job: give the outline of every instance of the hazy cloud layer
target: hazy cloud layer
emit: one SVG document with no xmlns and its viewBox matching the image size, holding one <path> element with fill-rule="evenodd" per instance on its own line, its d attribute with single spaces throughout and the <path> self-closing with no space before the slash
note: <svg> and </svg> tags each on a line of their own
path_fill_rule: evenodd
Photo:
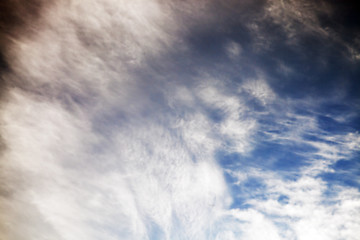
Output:
<svg viewBox="0 0 360 240">
<path fill-rule="evenodd" d="M 355 82 L 358 46 L 341 35 L 337 26 L 322 24 L 320 16 L 332 17 L 336 10 L 329 2 L 314 4 L 307 1 L 196 1 L 155 1 L 75 0 L 57 2 L 42 8 L 38 28 L 32 32 L 11 35 L 3 52 L 4 60 L 10 67 L 2 72 L 4 87 L 0 118 L 3 143 L 0 167 L 0 238 L 15 240 L 26 239 L 46 240 L 116 239 L 355 239 L 360 233 L 360 212 L 359 173 L 346 166 L 357 166 L 360 140 L 358 120 L 359 98 L 353 91 L 359 87 Z M 332 75 L 333 65 L 342 66 L 340 73 Z"/>
</svg>

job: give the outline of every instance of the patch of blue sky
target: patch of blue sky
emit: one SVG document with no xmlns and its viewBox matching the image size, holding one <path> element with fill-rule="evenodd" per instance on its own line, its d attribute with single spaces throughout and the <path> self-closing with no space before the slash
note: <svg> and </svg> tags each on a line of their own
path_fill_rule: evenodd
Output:
<svg viewBox="0 0 360 240">
<path fill-rule="evenodd" d="M 219 123 L 223 121 L 224 117 L 224 110 L 220 109 L 210 109 L 205 107 L 206 112 L 207 110 L 207 115 L 211 121 L 213 121 L 215 123 Z"/>
<path fill-rule="evenodd" d="M 289 202 L 289 197 L 285 195 L 280 195 L 277 200 L 279 203 L 284 204 L 288 204 Z"/>
<path fill-rule="evenodd" d="M 332 134 L 342 133 L 351 131 L 351 127 L 346 124 L 341 123 L 330 117 L 324 115 L 320 115 L 318 116 L 317 117 L 317 122 L 320 129 L 331 133 Z"/>
<path fill-rule="evenodd" d="M 250 94 L 244 93 L 246 101 L 246 105 L 254 112 L 259 113 L 266 113 L 266 109 L 267 110 L 263 104 L 262 104 L 260 100 L 256 98 L 251 96 Z"/>
<path fill-rule="evenodd" d="M 328 185 L 335 185 L 333 184 L 351 187 L 355 187 L 360 190 L 360 183 L 353 177 L 355 176 L 349 176 L 349 173 L 347 172 L 341 171 L 343 172 L 338 172 L 328 173 L 330 172 L 323 173 L 319 175 L 323 180 L 327 182 Z M 358 176 L 357 176 L 355 177 L 360 177 Z"/>
<path fill-rule="evenodd" d="M 224 175 L 227 182 L 229 186 L 229 190 L 233 198 L 233 201 L 230 208 L 243 209 L 247 209 L 252 207 L 250 201 L 254 199 L 259 200 L 267 200 L 267 193 L 266 189 L 267 187 L 264 179 L 260 177 L 256 177 L 250 176 L 242 181 L 238 181 L 240 180 L 230 172 L 225 172 Z M 243 171 L 247 171 L 245 168 Z"/>
<path fill-rule="evenodd" d="M 248 159 L 251 161 L 251 164 L 264 169 L 280 171 L 289 171 L 296 170 L 308 164 L 307 158 L 296 153 L 296 152 L 301 150 L 296 146 L 291 146 L 279 144 L 269 142 L 267 143 L 263 143 L 261 147 L 259 147 L 252 152 L 252 156 Z"/>
<path fill-rule="evenodd" d="M 222 168 L 227 169 L 235 169 L 239 168 L 243 166 L 243 159 L 245 159 L 246 158 L 242 155 L 238 153 L 234 152 L 229 153 L 229 152 L 222 150 L 220 150 L 215 153 L 215 157 Z"/>
<path fill-rule="evenodd" d="M 324 137 L 324 136 L 319 135 L 312 133 L 307 133 L 302 136 L 302 137 L 304 141 L 318 142 L 328 144 L 326 145 L 334 146 L 339 145 L 339 143 L 335 141 L 329 140 L 325 138 Z"/>
<path fill-rule="evenodd" d="M 360 153 L 359 151 L 356 155 L 349 159 L 342 159 L 336 162 L 330 166 L 331 171 L 327 172 L 325 172 L 319 175 L 324 181 L 326 181 L 329 186 L 330 187 L 336 185 L 346 186 L 350 187 L 354 187 L 360 190 Z"/>
<path fill-rule="evenodd" d="M 249 195 L 257 198 L 261 198 L 266 199 L 266 196 L 263 194 L 266 187 L 266 184 L 265 184 L 263 179 L 262 178 L 250 177 L 244 181 L 239 184 L 238 187 L 239 190 L 246 193 L 249 193 Z"/>
<path fill-rule="evenodd" d="M 291 117 L 281 116 L 283 114 L 280 109 L 277 114 L 269 114 L 261 116 L 257 121 L 261 125 L 260 129 L 259 134 L 265 133 L 269 133 L 271 134 L 267 134 L 269 139 L 273 138 L 275 136 L 280 136 L 283 134 L 291 131 L 295 128 L 298 121 L 295 117 Z"/>
<path fill-rule="evenodd" d="M 302 167 L 306 166 L 310 164 L 308 157 L 308 154 L 315 153 L 316 149 L 312 146 L 308 144 L 304 143 L 300 143 L 296 144 L 292 143 L 286 144 L 268 141 L 264 141 L 257 144 L 253 151 L 246 155 L 241 155 L 234 153 L 227 154 L 224 152 L 218 152 L 218 160 L 220 164 L 223 168 L 230 168 L 232 169 L 248 167 L 259 167 L 265 170 L 290 171 L 294 171 L 298 170 Z"/>
<path fill-rule="evenodd" d="M 147 222 L 146 220 L 147 226 L 147 231 L 149 239 L 166 239 L 165 236 L 165 234 L 161 226 L 160 226 L 153 221 L 149 220 Z"/>
<path fill-rule="evenodd" d="M 349 125 L 353 128 L 358 132 L 360 131 L 360 116 L 358 115 L 354 117 L 349 120 Z"/>
<path fill-rule="evenodd" d="M 330 115 L 335 116 L 344 115 L 344 113 L 348 112 L 352 112 L 353 110 L 349 104 L 342 103 L 330 101 L 329 101 L 322 104 L 321 105 L 321 111 Z"/>
</svg>

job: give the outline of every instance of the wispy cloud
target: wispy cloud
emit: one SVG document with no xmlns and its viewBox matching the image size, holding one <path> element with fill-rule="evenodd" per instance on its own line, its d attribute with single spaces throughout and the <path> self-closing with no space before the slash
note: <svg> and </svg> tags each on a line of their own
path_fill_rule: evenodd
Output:
<svg viewBox="0 0 360 240">
<path fill-rule="evenodd" d="M 254 7 L 249 1 L 239 4 L 230 1 L 225 4 L 214 1 L 188 2 L 130 1 L 83 1 L 59 2 L 45 9 L 36 34 L 16 37 L 8 54 L 11 71 L 3 75 L 7 85 L 0 117 L 2 137 L 5 143 L 0 170 L 0 239 L 75 239 L 310 239 L 356 239 L 360 223 L 352 216 L 359 215 L 359 192 L 357 188 L 328 182 L 320 174 L 332 172 L 334 163 L 351 159 L 359 150 L 360 136 L 354 129 L 341 128 L 347 121 L 335 114 L 324 115 L 314 103 L 322 104 L 321 97 L 302 99 L 283 96 L 274 86 L 276 74 L 262 65 L 261 59 L 252 56 L 267 50 L 272 51 L 275 41 L 262 32 L 261 21 L 271 21 L 283 27 L 289 36 L 298 30 L 293 25 L 300 19 L 300 24 L 316 34 L 326 34 L 317 21 L 314 11 L 296 2 L 269 1 L 260 7 L 263 18 L 256 17 L 243 23 L 249 31 L 250 44 L 235 35 L 215 36 L 230 19 L 221 15 L 230 5 L 239 8 Z M 191 51 L 193 47 L 189 35 L 197 35 L 202 27 L 207 29 L 218 18 L 220 28 L 210 33 L 225 62 L 218 62 L 210 55 L 206 62 Z M 274 61 L 281 76 L 299 74 L 292 64 L 279 60 Z M 327 129 L 320 121 L 333 123 L 334 132 Z M 337 95 L 334 101 L 345 98 Z M 246 21 L 239 17 L 235 21 Z"/>
<path fill-rule="evenodd" d="M 2 205 L 12 208 L 3 215 L 6 238 L 59 239 L 173 239 L 177 238 L 206 239 L 209 227 L 215 219 L 214 212 L 227 206 L 231 202 L 221 171 L 214 158 L 214 152 L 222 143 L 216 137 L 241 140 L 247 129 L 240 129 L 235 133 L 231 133 L 229 126 L 239 119 L 232 111 L 240 112 L 240 106 L 235 98 L 224 95 L 223 88 L 212 90 L 214 99 L 225 100 L 226 104 L 217 108 L 228 111 L 227 122 L 218 126 L 209 116 L 202 105 L 209 101 L 201 91 L 212 87 L 212 83 L 202 79 L 206 86 L 194 90 L 181 83 L 161 82 L 157 79 L 148 79 L 137 76 L 137 70 L 150 71 L 147 65 L 150 58 L 158 59 L 162 52 L 176 44 L 176 25 L 167 6 L 152 1 L 145 5 L 135 2 L 113 9 L 114 3 L 110 1 L 100 3 L 95 1 L 89 5 L 72 3 L 71 7 L 60 4 L 47 11 L 45 28 L 33 38 L 18 39 L 13 50 L 13 74 L 6 76 L 13 81 L 7 95 L 7 101 L 2 110 L 3 134 L 7 144 L 3 165 L 6 172 L 22 176 L 21 181 L 14 186 L 15 177 L 7 176 L 6 183 L 13 195 L 2 197 Z M 23 214 L 31 213 L 30 208 L 37 212 L 27 217 Z M 19 222 L 19 218 L 27 219 Z"/>
<path fill-rule="evenodd" d="M 280 104 L 288 107 L 283 113 L 277 109 L 277 113 L 272 114 L 273 120 L 268 120 L 264 126 L 265 132 L 258 141 L 276 143 L 289 149 L 286 154 L 291 154 L 283 160 L 282 152 L 271 152 L 271 155 L 263 154 L 263 158 L 271 157 L 272 158 L 252 164 L 241 163 L 237 166 L 232 164 L 226 171 L 233 179 L 233 194 L 237 193 L 235 200 L 236 206 L 242 206 L 240 211 L 235 215 L 241 215 L 240 212 L 251 212 L 253 216 L 260 216 L 273 224 L 271 229 L 279 235 L 274 239 L 307 239 L 315 237 L 321 239 L 335 239 L 339 238 L 356 239 L 359 222 L 352 217 L 360 214 L 358 188 L 343 185 L 333 184 L 328 180 L 322 178 L 322 174 L 334 172 L 333 164 L 341 160 L 349 161 L 359 151 L 354 148 L 358 133 L 346 133 L 332 134 L 322 129 L 314 115 L 305 115 L 293 112 L 292 106 L 297 106 L 297 101 Z M 290 161 L 294 152 L 298 156 L 296 160 L 298 163 L 304 161 L 304 165 L 292 168 L 297 165 L 292 164 L 280 171 L 276 164 L 276 161 Z M 245 161 L 251 161 L 253 157 L 248 157 Z M 260 236 L 252 235 L 256 239 L 260 239 Z M 275 166 L 270 163 L 275 161 Z M 279 97 L 276 101 L 282 101 Z"/>
</svg>

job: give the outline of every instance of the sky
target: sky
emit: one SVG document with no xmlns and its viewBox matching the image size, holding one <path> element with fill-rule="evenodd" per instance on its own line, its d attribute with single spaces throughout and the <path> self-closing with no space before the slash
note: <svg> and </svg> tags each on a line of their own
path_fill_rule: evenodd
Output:
<svg viewBox="0 0 360 240">
<path fill-rule="evenodd" d="M 0 8 L 0 239 L 15 240 L 289 240 L 360 240 L 360 23 L 359 10 L 352 1 L 324 0 L 317 1 L 303 0 L 65 0 L 44 1 L 40 0 L 19 1 L 3 0 Z"/>
</svg>

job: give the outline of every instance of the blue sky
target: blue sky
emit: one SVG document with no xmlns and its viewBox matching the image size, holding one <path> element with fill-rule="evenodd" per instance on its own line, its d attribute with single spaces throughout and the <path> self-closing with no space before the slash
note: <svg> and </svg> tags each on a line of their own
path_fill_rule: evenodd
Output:
<svg viewBox="0 0 360 240">
<path fill-rule="evenodd" d="M 2 150 L 0 166 L 0 238 L 12 240 L 32 239 L 41 240 L 117 239 L 126 240 L 235 240 L 273 240 L 356 240 L 360 234 L 360 33 L 357 12 L 350 2 L 324 1 L 319 2 L 287 0 L 250 1 L 214 0 L 184 1 L 98 0 L 74 1 L 44 5 L 28 19 L 16 6 L 0 23 L 9 29 L 1 35 L 1 56 L 2 101 L 0 109 Z M 22 21 L 10 24 L 18 16 Z"/>
</svg>

